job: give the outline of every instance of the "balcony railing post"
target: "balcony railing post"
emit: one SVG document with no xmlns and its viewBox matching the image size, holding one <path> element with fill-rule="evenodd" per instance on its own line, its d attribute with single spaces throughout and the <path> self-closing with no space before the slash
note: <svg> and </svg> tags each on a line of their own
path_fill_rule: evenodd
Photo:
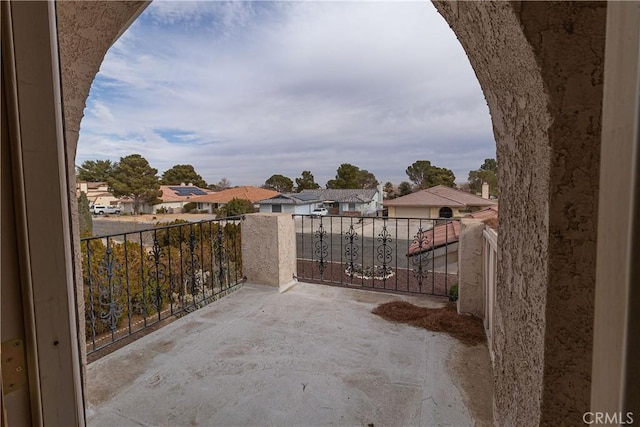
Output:
<svg viewBox="0 0 640 427">
<path fill-rule="evenodd" d="M 258 213 L 247 215 L 243 223 L 241 232 L 243 272 L 250 283 L 261 284 L 279 287 L 280 291 L 284 291 L 296 283 L 296 237 L 294 220 L 290 214 L 271 214 Z"/>
<path fill-rule="evenodd" d="M 483 232 L 485 225 L 480 220 L 472 219 L 462 219 L 461 221 L 458 252 L 458 290 L 459 294 L 458 305 L 458 312 L 463 313 L 472 314 L 480 318 L 484 317 L 483 261 Z"/>
</svg>

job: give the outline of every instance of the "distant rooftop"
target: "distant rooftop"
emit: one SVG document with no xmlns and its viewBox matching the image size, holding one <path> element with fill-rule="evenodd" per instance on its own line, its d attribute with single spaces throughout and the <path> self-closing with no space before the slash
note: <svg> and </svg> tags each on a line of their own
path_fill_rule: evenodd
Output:
<svg viewBox="0 0 640 427">
<path fill-rule="evenodd" d="M 250 186 L 243 186 L 229 189 L 210 194 L 197 196 L 193 197 L 193 201 L 203 203 L 227 203 L 234 198 L 248 200 L 254 203 L 281 194 L 276 191 Z"/>
<path fill-rule="evenodd" d="M 204 195 L 208 194 L 207 190 L 195 186 L 191 186 L 165 185 L 161 185 L 159 189 L 163 192 L 160 198 L 163 202 L 172 202 L 183 201 L 187 200 L 192 201 L 193 198 L 198 195 Z"/>
<path fill-rule="evenodd" d="M 375 196 L 378 191 L 377 189 L 307 189 L 297 194 L 304 196 L 308 195 L 322 201 L 349 202 L 353 203 L 354 202 L 370 202 Z"/>
<path fill-rule="evenodd" d="M 323 201 L 317 198 L 316 194 L 306 193 L 282 193 L 270 198 L 262 200 L 258 202 L 259 204 L 270 205 L 276 204 L 287 205 L 301 205 Z"/>
<path fill-rule="evenodd" d="M 450 187 L 440 185 L 434 187 L 418 191 L 395 199 L 383 201 L 385 206 L 411 206 L 440 207 L 444 206 L 455 207 L 480 206 L 490 206 L 498 204 L 496 200 L 487 199 Z"/>
</svg>

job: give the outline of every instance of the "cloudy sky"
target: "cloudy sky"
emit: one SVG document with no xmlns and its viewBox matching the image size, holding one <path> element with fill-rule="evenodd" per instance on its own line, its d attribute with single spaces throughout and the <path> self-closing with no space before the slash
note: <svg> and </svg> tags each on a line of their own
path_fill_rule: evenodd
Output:
<svg viewBox="0 0 640 427">
<path fill-rule="evenodd" d="M 108 52 L 90 93 L 81 127 L 77 164 L 94 159 L 117 159 L 136 152 L 143 155 L 160 173 L 176 164 L 192 164 L 207 182 L 214 183 L 225 177 L 234 185 L 260 185 L 273 174 L 282 174 L 294 179 L 304 170 L 310 170 L 322 186 L 334 176 L 340 163 L 350 163 L 374 173 L 380 182 L 408 180 L 404 170 L 416 160 L 429 160 L 435 165 L 452 169 L 458 182 L 465 182 L 469 170 L 478 168 L 485 158 L 495 157 L 495 147 L 488 109 L 475 75 L 457 39 L 430 2 L 220 2 L 154 1 Z"/>
</svg>

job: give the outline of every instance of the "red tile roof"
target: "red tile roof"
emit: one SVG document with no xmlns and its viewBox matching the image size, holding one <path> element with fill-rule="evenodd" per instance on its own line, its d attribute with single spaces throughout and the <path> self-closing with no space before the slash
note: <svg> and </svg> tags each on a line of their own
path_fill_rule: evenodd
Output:
<svg viewBox="0 0 640 427">
<path fill-rule="evenodd" d="M 422 238 L 418 237 L 411 244 L 408 249 L 407 256 L 411 256 L 443 246 L 458 242 L 460 230 L 460 220 L 449 220 L 446 224 L 438 225 L 431 229 L 423 232 Z M 482 220 L 486 220 L 498 217 L 498 206 L 497 205 L 466 215 L 465 218 L 469 218 Z"/>
<path fill-rule="evenodd" d="M 191 200 L 196 202 L 205 203 L 226 203 L 235 198 L 248 200 L 255 203 L 261 200 L 268 199 L 281 193 L 276 191 L 250 186 L 244 186 L 242 187 L 237 187 L 206 195 L 193 197 Z"/>
</svg>

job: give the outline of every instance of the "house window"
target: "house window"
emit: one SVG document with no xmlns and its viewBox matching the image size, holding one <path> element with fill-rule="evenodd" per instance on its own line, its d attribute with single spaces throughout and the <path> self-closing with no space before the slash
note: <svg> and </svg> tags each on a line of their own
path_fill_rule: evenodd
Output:
<svg viewBox="0 0 640 427">
<path fill-rule="evenodd" d="M 349 203 L 348 206 L 348 210 L 351 211 L 355 211 L 356 209 L 356 204 L 354 203 Z"/>
<path fill-rule="evenodd" d="M 442 218 L 451 218 L 453 215 L 452 209 L 449 207 L 442 207 L 439 211 L 439 217 Z"/>
<path fill-rule="evenodd" d="M 282 205 L 278 205 L 274 204 L 273 206 L 272 204 L 272 212 L 275 213 L 281 213 L 282 211 Z"/>
</svg>

